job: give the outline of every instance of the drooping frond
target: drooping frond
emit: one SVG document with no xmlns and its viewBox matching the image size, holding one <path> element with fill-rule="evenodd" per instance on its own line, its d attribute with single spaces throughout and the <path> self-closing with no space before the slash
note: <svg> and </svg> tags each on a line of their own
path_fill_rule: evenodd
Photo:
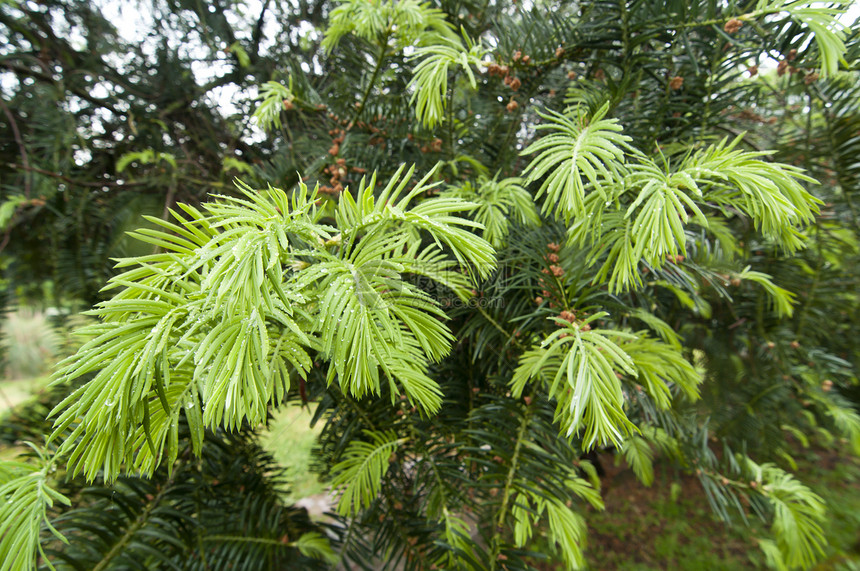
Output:
<svg viewBox="0 0 860 571">
<path fill-rule="evenodd" d="M 766 14 L 786 13 L 793 19 L 811 31 L 818 47 L 819 57 L 821 61 L 820 69 L 822 77 L 833 76 L 838 70 L 839 62 L 846 50 L 844 41 L 846 34 L 846 25 L 839 19 L 852 3 L 848 1 L 841 1 L 824 4 L 805 0 L 760 0 L 753 15 Z"/>
<path fill-rule="evenodd" d="M 776 539 L 776 543 L 786 565 L 791 568 L 797 567 L 810 568 L 824 552 L 822 548 L 826 541 L 821 525 L 824 519 L 825 507 L 823 500 L 791 475 L 774 465 L 769 463 L 758 465 L 746 458 L 747 465 L 755 477 L 756 488 L 773 509 L 773 518 L 772 531 Z"/>
<path fill-rule="evenodd" d="M 698 385 L 702 380 L 700 375 L 677 348 L 652 338 L 640 332 L 636 338 L 622 344 L 622 348 L 630 357 L 637 372 L 637 380 L 654 401 L 658 408 L 666 409 L 675 401 L 676 396 L 671 389 L 676 388 L 692 402 L 698 398 Z"/>
<path fill-rule="evenodd" d="M 621 448 L 621 452 L 626 462 L 634 472 L 639 481 L 646 486 L 650 486 L 653 482 L 654 478 L 653 465 L 653 459 L 654 453 L 646 439 L 642 438 L 637 435 L 633 435 L 622 443 Z"/>
<path fill-rule="evenodd" d="M 366 431 L 365 435 L 371 442 L 356 440 L 351 442 L 344 455 L 344 459 L 333 467 L 332 487 L 342 490 L 338 505 L 338 512 L 342 515 L 354 515 L 373 501 L 379 492 L 381 481 L 388 469 L 390 457 L 401 442 L 393 432 L 377 433 Z"/>
<path fill-rule="evenodd" d="M 480 45 L 467 38 L 468 51 L 459 39 L 452 39 L 440 36 L 434 43 L 417 49 L 411 58 L 421 60 L 415 69 L 413 78 L 409 85 L 415 89 L 410 101 L 416 105 L 416 115 L 425 127 L 432 128 L 445 120 L 444 111 L 444 99 L 448 89 L 448 71 L 451 65 L 459 65 L 467 74 L 471 86 L 474 90 L 477 86 L 471 66 L 480 64 L 486 51 Z"/>
<path fill-rule="evenodd" d="M 532 349 L 523 354 L 512 381 L 512 393 L 520 396 L 529 380 L 544 379 L 549 381 L 548 394 L 557 401 L 556 416 L 563 432 L 569 435 L 582 432 L 583 448 L 588 449 L 611 442 L 619 445 L 626 435 L 637 430 L 624 413 L 624 397 L 616 372 L 637 375 L 632 359 L 615 341 L 634 339 L 632 334 L 616 330 L 592 329 L 590 325 L 607 315 L 599 311 L 580 322 L 554 318 L 560 328 L 545 339 L 539 348 Z"/>
<path fill-rule="evenodd" d="M 704 198 L 720 206 L 737 205 L 749 216 L 767 237 L 777 240 L 783 246 L 791 252 L 803 246 L 798 236 L 798 227 L 811 221 L 816 213 L 821 202 L 806 191 L 798 182 L 802 181 L 815 184 L 817 182 L 795 166 L 761 160 L 767 153 L 736 150 L 741 138 L 739 137 L 730 142 L 726 139 L 690 156 L 679 169 L 679 175 L 690 177 L 694 190 L 708 184 L 708 189 L 703 192 Z"/>
<path fill-rule="evenodd" d="M 575 218 L 569 232 L 570 243 L 591 248 L 589 263 L 600 265 L 596 273 L 596 280 L 607 283 L 613 292 L 641 286 L 640 264 L 644 263 L 659 270 L 667 261 L 686 257 L 689 229 L 694 224 L 719 236 L 726 234 L 718 216 L 727 216 L 726 208 L 731 203 L 749 217 L 765 236 L 776 241 L 790 252 L 803 247 L 801 228 L 812 220 L 821 202 L 800 186 L 800 181 L 815 183 L 795 166 L 761 160 L 763 153 L 736 150 L 740 137 L 730 143 L 726 140 L 683 158 L 675 169 L 664 157 L 664 168 L 645 156 L 627 163 L 623 182 L 604 195 L 594 193 L 585 197 L 581 205 L 582 215 Z M 786 304 L 788 300 L 778 289 L 768 288 L 781 312 L 790 312 Z M 759 276 L 751 272 L 751 280 Z"/>
<path fill-rule="evenodd" d="M 480 176 L 475 186 L 468 182 L 462 186 L 446 190 L 444 196 L 453 196 L 479 205 L 471 215 L 474 220 L 483 226 L 483 237 L 497 249 L 505 245 L 512 221 L 525 225 L 538 225 L 540 221 L 533 199 L 523 186 L 524 180 L 515 177 L 498 180 L 498 175 L 491 180 Z"/>
<path fill-rule="evenodd" d="M 36 463 L 7 460 L 0 462 L 0 497 L 3 501 L 0 505 L 0 571 L 13 571 L 35 569 L 37 553 L 44 557 L 44 551 L 40 539 L 40 530 L 44 524 L 56 538 L 62 541 L 67 541 L 48 521 L 48 511 L 55 503 L 59 505 L 70 505 L 70 499 L 58 492 L 50 474 L 53 463 L 39 456 Z"/>
</svg>

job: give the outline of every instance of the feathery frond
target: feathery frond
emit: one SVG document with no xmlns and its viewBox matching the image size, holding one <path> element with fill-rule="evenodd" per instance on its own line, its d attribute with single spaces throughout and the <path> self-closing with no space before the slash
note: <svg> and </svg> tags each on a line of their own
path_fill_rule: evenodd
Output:
<svg viewBox="0 0 860 571">
<path fill-rule="evenodd" d="M 537 196 L 547 195 L 541 212 L 551 213 L 568 221 L 572 218 L 578 218 L 585 213 L 584 202 L 587 189 L 598 193 L 604 200 L 608 200 L 607 187 L 616 186 L 623 175 L 624 156 L 631 138 L 621 133 L 622 128 L 616 119 L 604 119 L 610 108 L 606 104 L 590 116 L 583 109 L 576 109 L 569 115 L 550 111 L 538 114 L 549 123 L 538 125 L 537 129 L 554 131 L 523 149 L 522 155 L 538 154 L 527 167 L 524 172 L 527 184 L 542 180 Z"/>
<path fill-rule="evenodd" d="M 364 507 L 369 506 L 379 493 L 381 481 L 388 469 L 390 456 L 396 451 L 402 440 L 398 439 L 393 431 L 385 433 L 364 432 L 370 442 L 355 440 L 351 442 L 344 454 L 344 459 L 332 468 L 333 475 L 332 482 L 333 488 L 342 490 L 338 505 L 338 512 L 342 515 L 355 515 Z"/>
</svg>

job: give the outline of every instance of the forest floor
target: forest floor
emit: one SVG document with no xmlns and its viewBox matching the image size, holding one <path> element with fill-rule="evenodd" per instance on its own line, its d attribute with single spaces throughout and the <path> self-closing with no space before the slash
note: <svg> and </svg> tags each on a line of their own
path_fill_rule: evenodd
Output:
<svg viewBox="0 0 860 571">
<path fill-rule="evenodd" d="M 655 483 L 650 487 L 643 486 L 626 466 L 615 466 L 613 456 L 601 458 L 607 473 L 603 480 L 603 496 L 607 510 L 588 514 L 589 532 L 587 554 L 592 569 L 641 571 L 674 569 L 710 571 L 767 568 L 755 538 L 766 538 L 769 534 L 761 521 L 751 516 L 748 528 L 742 524 L 727 526 L 713 514 L 698 478 L 681 474 L 659 462 L 655 466 Z M 823 528 L 830 544 L 825 559 L 815 568 L 821 570 L 860 570 L 860 460 L 833 450 L 819 449 L 799 449 L 794 456 L 798 464 L 797 477 L 826 500 L 828 507 L 828 520 Z"/>
</svg>

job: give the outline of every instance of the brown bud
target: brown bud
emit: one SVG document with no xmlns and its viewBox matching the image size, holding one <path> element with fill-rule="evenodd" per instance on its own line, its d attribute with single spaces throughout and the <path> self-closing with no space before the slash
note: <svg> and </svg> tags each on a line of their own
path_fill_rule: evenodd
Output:
<svg viewBox="0 0 860 571">
<path fill-rule="evenodd" d="M 567 75 L 568 79 L 572 80 L 576 78 L 577 77 L 577 73 L 574 71 L 572 70 L 567 73 Z"/>
<path fill-rule="evenodd" d="M 521 85 L 521 81 L 519 78 L 513 77 L 510 82 L 509 84 L 511 89 L 515 91 L 518 90 Z"/>
<path fill-rule="evenodd" d="M 519 106 L 517 102 L 512 98 L 508 104 L 506 106 L 507 111 L 509 112 L 513 112 L 517 110 Z"/>
<path fill-rule="evenodd" d="M 743 23 L 740 19 L 732 18 L 726 23 L 724 27 L 724 31 L 728 34 L 733 34 L 739 30 L 743 25 Z"/>
<path fill-rule="evenodd" d="M 822 391 L 827 392 L 831 390 L 833 386 L 833 382 L 828 379 L 826 379 L 822 382 L 821 387 Z"/>
<path fill-rule="evenodd" d="M 669 86 L 672 90 L 679 90 L 683 87 L 684 78 L 680 76 L 675 76 L 670 79 Z"/>
<path fill-rule="evenodd" d="M 288 99 L 284 99 L 283 102 L 283 107 L 285 111 L 288 111 L 293 109 L 294 107 L 293 102 Z"/>
<path fill-rule="evenodd" d="M 564 52 L 564 48 L 560 46 L 556 48 L 555 55 L 556 58 L 560 58 L 563 56 Z"/>
<path fill-rule="evenodd" d="M 753 65 L 748 67 L 748 71 L 750 75 L 750 77 L 753 77 L 758 74 L 758 67 L 757 65 Z"/>
<path fill-rule="evenodd" d="M 778 76 L 783 76 L 785 73 L 788 67 L 788 62 L 784 60 L 779 62 L 777 68 L 777 72 Z"/>
<path fill-rule="evenodd" d="M 797 50 L 795 49 L 791 49 L 787 55 L 787 59 L 790 63 L 791 62 L 795 60 L 797 55 Z"/>
<path fill-rule="evenodd" d="M 515 51 L 512 57 L 512 59 L 514 62 L 519 61 L 522 56 L 522 55 L 521 51 L 517 50 L 518 51 Z"/>
</svg>

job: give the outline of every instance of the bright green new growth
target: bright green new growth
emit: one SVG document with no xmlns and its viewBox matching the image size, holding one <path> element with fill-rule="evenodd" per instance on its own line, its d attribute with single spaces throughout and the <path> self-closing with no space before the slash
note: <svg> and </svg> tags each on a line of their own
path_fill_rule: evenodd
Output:
<svg viewBox="0 0 860 571">
<path fill-rule="evenodd" d="M 445 18 L 444 12 L 429 5 L 412 0 L 344 0 L 331 13 L 322 46 L 330 53 L 345 35 L 351 34 L 370 42 L 387 41 L 392 36 L 396 39 L 400 48 L 418 43 L 430 36 L 440 36 L 450 38 L 456 38 L 451 25 Z"/>
<path fill-rule="evenodd" d="M 276 129 L 281 127 L 281 112 L 286 102 L 290 103 L 295 100 L 295 96 L 292 91 L 292 78 L 290 78 L 290 86 L 288 87 L 276 81 L 268 81 L 261 86 L 259 95 L 260 103 L 252 116 L 263 130 L 269 130 L 273 125 Z"/>
<path fill-rule="evenodd" d="M 616 119 L 604 119 L 610 107 L 607 102 L 590 118 L 585 109 L 576 108 L 569 116 L 550 111 L 546 114 L 540 114 L 548 123 L 538 125 L 537 129 L 553 132 L 533 143 L 523 151 L 523 155 L 539 153 L 525 169 L 526 184 L 543 180 L 535 198 L 547 195 L 541 212 L 552 214 L 567 221 L 580 217 L 583 213 L 586 190 L 594 190 L 607 200 L 609 196 L 605 188 L 614 186 L 620 177 L 625 151 L 631 138 L 621 134 L 622 128 Z"/>
<path fill-rule="evenodd" d="M 66 541 L 48 521 L 47 510 L 57 502 L 64 505 L 70 505 L 70 500 L 53 488 L 53 483 L 49 475 L 52 471 L 53 463 L 45 458 L 39 450 L 34 447 L 40 456 L 38 465 L 23 462 L 7 461 L 0 462 L 0 535 L 0 571 L 15 571 L 35 568 L 37 552 L 47 561 L 40 540 L 40 530 L 43 525 L 59 540 Z M 49 561 L 49 568 L 53 568 Z"/>
<path fill-rule="evenodd" d="M 540 224 L 540 219 L 531 195 L 524 187 L 524 181 L 516 176 L 499 180 L 498 174 L 492 180 L 480 175 L 476 184 L 467 183 L 460 187 L 451 187 L 442 194 L 462 199 L 479 205 L 470 216 L 484 227 L 482 236 L 496 248 L 505 247 L 512 220 L 523 226 L 536 226 Z"/>
<path fill-rule="evenodd" d="M 620 292 L 643 285 L 639 268 L 641 261 L 659 270 L 669 259 L 687 255 L 688 225 L 693 223 L 705 229 L 711 229 L 711 221 L 720 216 L 728 216 L 729 208 L 738 209 L 751 219 L 764 235 L 791 252 L 804 246 L 799 228 L 812 221 L 820 203 L 800 185 L 798 181 L 815 182 L 797 167 L 759 160 L 768 153 L 735 150 L 742 137 L 723 141 L 676 160 L 677 168 L 663 155 L 663 167 L 631 147 L 617 120 L 604 118 L 609 109 L 606 103 L 589 118 L 584 108 L 577 107 L 567 115 L 553 113 L 542 115 L 549 123 L 536 127 L 553 131 L 525 149 L 522 154 L 538 153 L 526 168 L 527 182 L 542 181 L 537 196 L 546 195 L 541 212 L 551 213 L 571 224 L 568 234 L 569 243 L 590 249 L 589 264 L 599 264 L 594 281 L 608 283 L 611 292 Z M 782 316 L 790 313 L 788 292 L 766 286 Z M 750 273 L 743 277 L 765 284 L 763 274 Z M 715 236 L 720 229 L 718 222 L 714 229 Z"/>
<path fill-rule="evenodd" d="M 775 465 L 770 463 L 759 465 L 746 458 L 747 467 L 752 471 L 755 487 L 764 497 L 774 511 L 772 530 L 777 540 L 778 550 L 768 554 L 772 558 L 779 557 L 777 567 L 797 568 L 795 567 L 809 568 L 824 554 L 823 547 L 827 543 L 821 526 L 825 516 L 825 505 L 821 498 L 786 472 Z M 765 545 L 765 553 L 769 551 Z"/>
<path fill-rule="evenodd" d="M 329 383 L 337 379 L 343 390 L 357 398 L 379 393 L 385 381 L 393 399 L 402 392 L 417 406 L 432 414 L 441 404 L 441 390 L 425 373 L 425 366 L 446 356 L 452 339 L 437 301 L 405 279 L 408 274 L 426 277 L 454 290 L 463 300 L 469 296 L 467 277 L 455 270 L 445 251 L 483 278 L 495 265 L 492 246 L 467 230 L 481 226 L 457 215 L 476 206 L 451 196 L 416 200 L 434 185 L 428 183 L 432 172 L 405 193 L 413 172 L 402 167 L 375 198 L 376 176 L 358 186 L 355 200 L 346 192 L 335 213 L 342 235 L 321 223 L 316 194 L 302 185 L 290 195 L 276 187 L 260 192 L 239 185 L 243 198 L 219 197 L 201 210 L 182 205 L 184 216 L 174 212 L 175 223 L 149 219 L 164 230 L 140 230 L 133 235 L 161 250 L 154 254 L 120 261 L 118 267 L 131 268 L 111 281 L 106 289 L 122 289 L 89 313 L 101 321 L 82 330 L 92 339 L 59 366 L 55 383 L 65 382 L 92 372 L 96 376 L 58 405 L 53 439 L 63 439 L 58 453 L 69 455 L 70 471 L 93 479 L 101 472 L 111 482 L 125 468 L 151 475 L 163 458 L 171 465 L 177 456 L 179 415 L 185 414 L 195 451 L 199 453 L 204 428 L 238 428 L 243 422 L 264 423 L 268 406 L 282 402 L 294 375 L 306 376 L 315 352 L 330 363 Z M 422 247 L 421 233 L 434 240 Z"/>
<path fill-rule="evenodd" d="M 459 38 L 453 39 L 439 36 L 432 44 L 418 48 L 410 59 L 423 58 L 416 67 L 409 87 L 416 88 L 409 103 L 416 103 L 416 115 L 425 127 L 430 128 L 444 121 L 444 98 L 448 90 L 448 72 L 451 65 L 459 64 L 466 72 L 472 89 L 477 87 L 475 77 L 471 69 L 472 65 L 479 66 L 486 51 L 480 45 L 465 37 L 468 48 L 468 52 Z"/>
<path fill-rule="evenodd" d="M 838 65 L 846 50 L 844 42 L 847 27 L 839 19 L 853 2 L 848 0 L 827 3 L 805 0 L 760 0 L 751 16 L 755 17 L 760 15 L 786 12 L 790 17 L 810 30 L 818 47 L 821 64 L 820 70 L 822 77 L 829 77 L 838 71 Z"/>
<path fill-rule="evenodd" d="M 580 321 L 570 322 L 561 318 L 553 318 L 560 328 L 547 337 L 540 346 L 523 353 L 512 380 L 512 394 L 521 396 L 529 380 L 547 381 L 549 397 L 556 399 L 556 421 L 567 436 L 582 431 L 582 445 L 585 450 L 611 443 L 620 447 L 627 437 L 637 431 L 624 412 L 625 402 L 620 377 L 626 374 L 638 379 L 660 408 L 665 409 L 671 407 L 672 397 L 669 384 L 680 387 L 690 399 L 698 398 L 697 385 L 700 380 L 693 367 L 686 361 L 678 348 L 647 337 L 642 333 L 637 335 L 613 329 L 591 328 L 609 315 L 600 311 Z"/>
<path fill-rule="evenodd" d="M 511 513 L 515 521 L 514 528 L 514 544 L 518 547 L 526 547 L 531 540 L 535 528 L 544 517 L 549 528 L 549 536 L 553 548 L 559 553 L 569 569 L 581 569 L 586 563 L 582 547 L 587 533 L 585 518 L 562 501 L 555 497 L 548 498 L 535 492 L 527 486 L 517 486 L 517 492 Z M 604 506 L 598 490 L 593 487 L 585 480 L 578 477 L 571 471 L 568 478 L 564 483 L 565 491 L 574 496 L 585 500 L 596 509 L 603 510 Z"/>
</svg>

